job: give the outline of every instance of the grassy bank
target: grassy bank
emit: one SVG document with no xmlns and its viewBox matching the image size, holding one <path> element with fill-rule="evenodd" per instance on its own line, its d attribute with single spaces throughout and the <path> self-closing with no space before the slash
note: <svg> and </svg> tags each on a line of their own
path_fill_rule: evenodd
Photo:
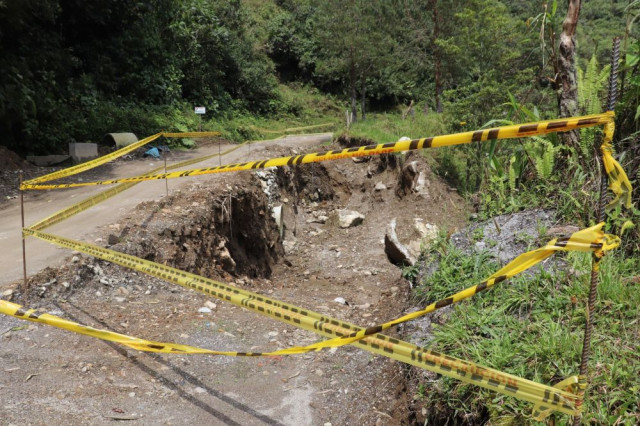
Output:
<svg viewBox="0 0 640 426">
<path fill-rule="evenodd" d="M 545 384 L 554 384 L 569 376 L 577 374 L 580 360 L 590 273 L 590 254 L 571 252 L 566 257 L 567 267 L 549 272 L 540 271 L 532 276 L 513 279 L 454 307 L 444 323 L 434 326 L 433 349 Z M 606 256 L 603 262 L 594 319 L 595 325 L 592 340 L 592 355 L 589 364 L 591 377 L 584 410 L 584 424 L 614 424 L 635 425 L 640 421 L 640 379 L 638 375 L 640 323 L 639 258 L 625 258 L 623 252 L 619 250 Z M 490 420 L 492 424 L 536 424 L 530 419 L 531 404 L 446 378 L 441 378 L 432 383 L 418 385 L 417 404 L 424 406 L 430 419 L 455 418 L 457 423 L 474 424 Z M 426 304 L 482 281 L 499 268 L 486 252 L 467 255 L 444 242 L 426 256 L 439 262 L 439 269 L 416 287 L 416 297 Z M 557 424 L 568 424 L 570 417 L 557 414 Z"/>
</svg>

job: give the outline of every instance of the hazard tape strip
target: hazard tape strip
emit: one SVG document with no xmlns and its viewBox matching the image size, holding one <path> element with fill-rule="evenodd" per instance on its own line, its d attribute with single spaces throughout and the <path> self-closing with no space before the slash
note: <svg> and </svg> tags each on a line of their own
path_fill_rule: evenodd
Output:
<svg viewBox="0 0 640 426">
<path fill-rule="evenodd" d="M 447 135 L 359 147 L 348 148 L 341 150 L 307 154 L 234 164 L 229 164 L 215 167 L 160 174 L 151 174 L 111 180 L 64 184 L 51 184 L 47 185 L 32 181 L 24 182 L 20 188 L 24 190 L 36 190 L 90 186 L 163 179 L 170 179 L 209 174 L 295 165 L 356 157 L 386 154 L 415 150 L 448 146 L 499 139 L 510 139 L 603 125 L 612 121 L 614 116 L 612 111 L 601 114 L 544 121 L 533 123 L 501 127 Z"/>
<path fill-rule="evenodd" d="M 388 329 L 396 325 L 415 319 L 437 310 L 471 297 L 532 267 L 559 251 L 572 251 L 595 252 L 597 256 L 601 258 L 604 252 L 618 247 L 620 243 L 620 237 L 604 233 L 602 229 L 604 222 L 591 227 L 575 232 L 571 236 L 554 239 L 541 248 L 521 254 L 508 264 L 479 284 L 466 289 L 429 305 L 423 309 L 411 313 L 390 321 L 344 336 L 320 342 L 304 347 L 306 349 L 317 349 L 330 348 L 350 344 L 367 336 L 375 334 Z"/>
<path fill-rule="evenodd" d="M 255 126 L 250 126 L 250 128 L 262 133 L 273 134 L 285 134 L 321 128 L 324 128 L 336 125 L 336 123 L 328 122 L 330 123 L 324 123 L 315 125 L 300 127 L 291 128 L 287 128 L 280 130 L 273 130 L 265 129 Z"/>
<path fill-rule="evenodd" d="M 102 329 L 98 329 L 61 318 L 57 316 L 45 313 L 39 313 L 34 309 L 26 309 L 22 306 L 2 300 L 0 300 L 0 313 L 12 316 L 16 318 L 30 321 L 40 323 L 107 341 L 118 343 L 140 351 L 167 353 L 196 354 L 228 355 L 232 356 L 236 354 L 235 352 L 214 351 L 186 345 L 153 341 L 138 338 Z"/>
<path fill-rule="evenodd" d="M 61 210 L 41 220 L 29 228 L 36 230 L 42 230 L 61 222 L 98 204 L 138 184 L 140 182 L 131 182 L 121 184 L 115 187 L 111 188 L 89 197 L 71 206 Z M 219 156 L 226 155 L 240 148 L 249 143 L 255 144 L 273 141 L 271 140 L 265 140 L 263 141 L 246 141 L 226 150 L 219 154 L 212 154 L 184 161 L 167 166 L 168 170 L 184 167 L 204 161 Z M 151 170 L 151 173 L 155 173 L 165 168 L 162 166 Z"/>
<path fill-rule="evenodd" d="M 45 182 L 70 176 L 89 170 L 116 159 L 157 139 L 163 134 L 158 133 L 153 135 L 113 152 L 100 157 L 72 167 L 61 170 L 23 182 L 23 184 L 30 184 L 40 182 Z"/>
<path fill-rule="evenodd" d="M 362 328 L 301 308 L 297 307 L 225 284 L 153 262 L 97 246 L 25 228 L 23 232 L 25 236 L 34 236 L 45 241 L 90 255 L 203 293 L 249 309 L 267 316 L 316 333 L 329 338 L 345 336 L 355 332 L 359 332 Z M 378 333 L 359 340 L 357 345 L 366 350 L 453 378 L 537 404 L 571 415 L 577 414 L 576 406 L 577 398 L 574 394 L 466 361 L 421 348 L 406 342 Z M 282 354 L 301 353 L 299 349 L 291 351 L 285 349 L 277 352 Z M 240 353 L 236 356 L 258 356 L 262 353 Z"/>
<path fill-rule="evenodd" d="M 187 137 L 208 137 L 219 136 L 221 132 L 202 132 L 180 133 L 172 133 L 162 132 L 148 137 L 118 150 L 95 159 L 72 167 L 55 172 L 42 176 L 23 182 L 25 184 L 33 184 L 39 182 L 45 182 L 71 176 L 91 169 L 107 163 L 114 160 L 147 144 L 157 139 L 162 136 L 170 138 Z"/>
<path fill-rule="evenodd" d="M 608 123 L 604 127 L 604 138 L 601 150 L 604 167 L 609 179 L 609 188 L 614 194 L 614 199 L 608 204 L 607 208 L 612 208 L 619 204 L 623 204 L 627 208 L 631 208 L 631 204 L 632 186 L 625 172 L 619 163 L 613 157 L 613 147 L 612 142 L 615 129 L 615 124 L 613 121 Z"/>
</svg>

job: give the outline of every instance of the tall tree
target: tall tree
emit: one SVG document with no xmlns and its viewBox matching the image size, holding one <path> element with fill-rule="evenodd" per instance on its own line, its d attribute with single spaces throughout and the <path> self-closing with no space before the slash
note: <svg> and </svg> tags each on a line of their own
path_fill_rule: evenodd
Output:
<svg viewBox="0 0 640 426">
<path fill-rule="evenodd" d="M 351 0 L 347 3 L 340 0 L 316 1 L 316 14 L 314 34 L 318 51 L 315 66 L 316 74 L 322 78 L 337 79 L 347 84 L 353 118 L 357 120 L 357 99 L 358 91 L 365 99 L 368 80 L 387 64 L 385 60 L 391 57 L 395 46 L 394 40 L 386 30 L 385 13 L 388 7 L 383 0 Z"/>
<path fill-rule="evenodd" d="M 576 47 L 575 38 L 581 5 L 581 0 L 569 0 L 567 14 L 562 26 L 563 30 L 560 37 L 557 61 L 557 68 L 558 72 L 557 81 L 559 85 L 559 89 L 557 95 L 559 112 L 561 117 L 568 117 L 576 115 L 578 111 L 578 93 L 576 59 Z M 564 143 L 569 146 L 575 147 L 579 147 L 579 132 L 576 130 L 564 133 L 562 135 Z"/>
</svg>

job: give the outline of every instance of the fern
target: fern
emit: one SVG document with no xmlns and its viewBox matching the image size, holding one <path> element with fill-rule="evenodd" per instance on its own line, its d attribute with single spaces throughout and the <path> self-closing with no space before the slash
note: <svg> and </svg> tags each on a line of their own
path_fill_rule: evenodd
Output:
<svg viewBox="0 0 640 426">
<path fill-rule="evenodd" d="M 551 177 L 555 163 L 555 158 L 559 148 L 554 146 L 549 140 L 538 136 L 531 137 L 535 143 L 527 144 L 527 150 L 534 163 L 538 177 L 543 180 L 547 180 Z"/>
<path fill-rule="evenodd" d="M 606 65 L 598 72 L 599 65 L 594 54 L 587 65 L 585 72 L 578 67 L 578 102 L 580 109 L 583 114 L 596 114 L 602 112 L 602 105 L 601 101 L 607 84 L 610 69 L 610 65 Z M 597 137 L 602 132 L 599 127 L 581 129 L 580 146 L 580 154 L 583 158 L 583 161 L 588 163 L 593 156 L 593 151 Z"/>
</svg>

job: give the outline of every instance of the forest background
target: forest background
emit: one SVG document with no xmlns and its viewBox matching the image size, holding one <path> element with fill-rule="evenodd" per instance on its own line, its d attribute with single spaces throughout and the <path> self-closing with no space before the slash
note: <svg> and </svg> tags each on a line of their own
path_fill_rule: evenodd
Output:
<svg viewBox="0 0 640 426">
<path fill-rule="evenodd" d="M 640 171 L 640 154 L 637 142 L 640 88 L 640 41 L 636 21 L 640 13 L 640 1 L 596 0 L 592 1 L 386 0 L 241 0 L 152 0 L 148 1 L 0 0 L 0 144 L 23 155 L 65 153 L 69 142 L 99 141 L 108 132 L 135 132 L 140 138 L 161 131 L 197 130 L 201 118 L 192 113 L 194 106 L 205 106 L 204 129 L 221 130 L 225 138 L 238 141 L 270 136 L 259 129 L 293 127 L 327 122 L 344 123 L 347 109 L 355 121 L 350 134 L 378 142 L 391 142 L 402 136 L 417 137 L 475 129 L 483 126 L 600 112 L 605 99 L 613 36 L 622 37 L 620 93 L 617 109 L 616 147 L 633 182 Z M 592 182 L 597 170 L 592 160 L 599 130 L 588 130 L 572 140 L 553 136 L 513 144 L 495 143 L 436 152 L 433 168 L 464 194 L 475 194 L 485 216 L 516 209 L 529 202 L 520 187 L 538 182 L 543 201 L 554 187 L 545 183 L 572 178 L 577 190 Z M 578 97 L 571 108 L 563 110 L 560 36 L 569 5 L 582 3 L 575 31 Z M 581 192 L 569 191 L 571 208 L 580 209 L 580 220 L 587 223 L 591 214 Z"/>
</svg>

